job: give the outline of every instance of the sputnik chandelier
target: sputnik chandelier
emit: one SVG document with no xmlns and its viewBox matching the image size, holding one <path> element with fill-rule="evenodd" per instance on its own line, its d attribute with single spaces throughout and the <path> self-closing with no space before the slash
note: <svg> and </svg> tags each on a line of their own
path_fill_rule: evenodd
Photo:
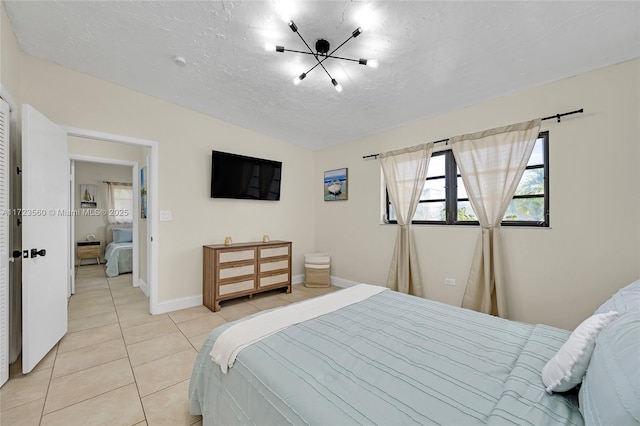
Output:
<svg viewBox="0 0 640 426">
<path fill-rule="evenodd" d="M 315 52 L 309 45 L 301 35 L 295 23 L 290 19 L 287 24 L 292 31 L 298 35 L 309 51 L 304 51 L 287 49 L 283 46 L 276 46 L 268 44 L 266 47 L 267 50 L 279 52 L 293 52 L 315 56 L 317 63 L 307 71 L 302 73 L 293 80 L 294 85 L 298 85 L 302 80 L 306 78 L 307 74 L 319 66 L 323 69 L 328 76 L 336 91 L 342 92 L 342 85 L 334 79 L 324 65 L 323 62 L 330 58 L 356 62 L 361 65 L 365 65 L 376 69 L 379 63 L 375 60 L 367 59 L 352 59 L 334 55 L 334 53 L 352 39 L 358 37 L 362 32 L 361 27 L 356 28 L 352 33 L 350 37 L 330 52 L 330 43 L 325 39 L 318 39 L 315 44 Z"/>
</svg>

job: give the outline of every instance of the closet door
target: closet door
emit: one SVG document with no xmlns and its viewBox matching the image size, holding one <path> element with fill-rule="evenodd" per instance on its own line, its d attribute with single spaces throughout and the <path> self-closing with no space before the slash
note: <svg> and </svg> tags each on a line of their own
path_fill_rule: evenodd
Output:
<svg viewBox="0 0 640 426">
<path fill-rule="evenodd" d="M 0 386 L 8 380 L 9 370 L 9 240 L 9 157 L 9 125 L 10 127 L 9 105 L 4 101 L 0 99 L 0 340 Z"/>
</svg>

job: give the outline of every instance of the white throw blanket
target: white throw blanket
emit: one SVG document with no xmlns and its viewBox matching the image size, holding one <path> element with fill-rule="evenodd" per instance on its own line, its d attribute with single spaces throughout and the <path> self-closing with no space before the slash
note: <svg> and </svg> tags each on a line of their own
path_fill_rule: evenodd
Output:
<svg viewBox="0 0 640 426">
<path fill-rule="evenodd" d="M 364 300 L 387 289 L 383 287 L 360 284 L 343 290 L 297 303 L 258 315 L 233 325 L 221 333 L 216 340 L 210 353 L 213 361 L 220 365 L 222 372 L 226 374 L 228 370 L 233 364 L 239 352 L 250 345 L 259 341 L 292 325 L 300 323 L 337 310 L 341 308 Z"/>
</svg>

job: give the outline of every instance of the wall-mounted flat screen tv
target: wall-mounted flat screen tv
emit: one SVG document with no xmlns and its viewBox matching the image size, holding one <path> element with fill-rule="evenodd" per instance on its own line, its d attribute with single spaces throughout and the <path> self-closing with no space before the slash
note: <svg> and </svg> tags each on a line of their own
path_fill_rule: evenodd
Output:
<svg viewBox="0 0 640 426">
<path fill-rule="evenodd" d="M 253 199 L 260 200 L 280 200 L 282 162 L 245 156 L 213 150 L 212 153 L 211 198 Z"/>
</svg>

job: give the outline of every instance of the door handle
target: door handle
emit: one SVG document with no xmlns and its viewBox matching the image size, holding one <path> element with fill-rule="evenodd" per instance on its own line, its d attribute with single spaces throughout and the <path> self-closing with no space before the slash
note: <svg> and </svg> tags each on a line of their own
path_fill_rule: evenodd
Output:
<svg viewBox="0 0 640 426">
<path fill-rule="evenodd" d="M 45 249 L 37 250 L 39 249 L 32 248 L 30 252 L 31 254 L 30 258 L 34 258 L 38 256 L 46 256 L 46 251 Z"/>
<path fill-rule="evenodd" d="M 18 259 L 23 257 L 23 252 L 19 250 L 13 250 L 11 256 L 9 257 L 9 261 L 11 262 L 15 262 L 15 259 Z M 26 251 L 25 252 L 26 254 Z"/>
</svg>

